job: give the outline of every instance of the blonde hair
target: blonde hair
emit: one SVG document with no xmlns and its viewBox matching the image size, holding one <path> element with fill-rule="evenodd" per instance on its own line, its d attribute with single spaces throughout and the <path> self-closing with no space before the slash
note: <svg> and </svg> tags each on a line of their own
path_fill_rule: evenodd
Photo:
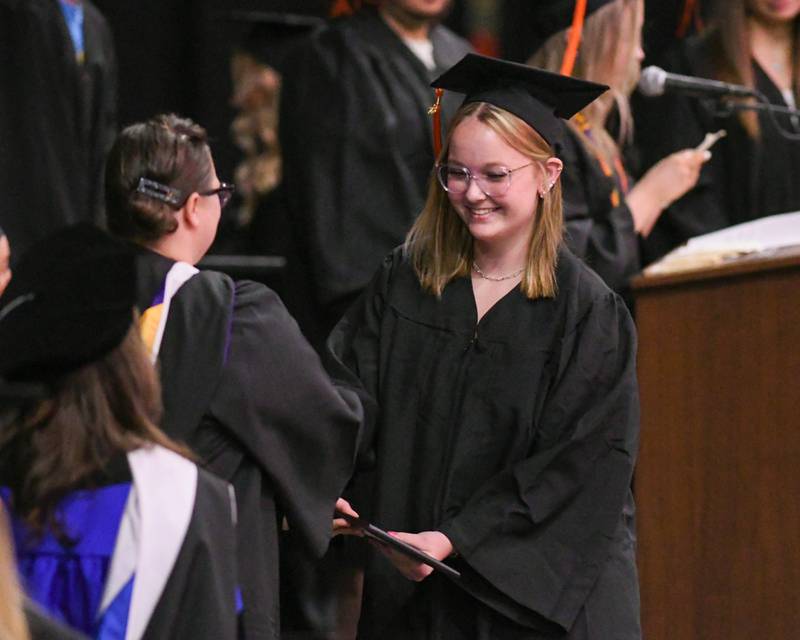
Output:
<svg viewBox="0 0 800 640">
<path fill-rule="evenodd" d="M 4 506 L 0 500 L 0 638 L 11 640 L 29 640 L 30 636 L 23 610 L 23 599 L 17 575 L 12 543 Z"/>
<path fill-rule="evenodd" d="M 570 122 L 571 128 L 578 133 L 585 145 L 612 164 L 619 155 L 619 146 L 630 141 L 633 133 L 633 122 L 629 101 L 629 97 L 636 85 L 640 73 L 636 52 L 641 42 L 641 20 L 644 9 L 642 0 L 615 0 L 590 15 L 584 24 L 581 43 L 572 75 L 577 78 L 610 85 L 610 90 L 582 110 L 579 118 L 585 118 L 592 131 L 592 137 L 587 136 L 574 120 Z M 567 44 L 567 30 L 552 35 L 528 60 L 528 64 L 555 72 L 559 71 Z M 605 126 L 608 115 L 615 104 L 619 118 L 619 134 L 616 141 L 608 134 Z"/>
<path fill-rule="evenodd" d="M 451 204 L 446 193 L 434 176 L 431 176 L 426 204 L 408 234 L 404 248 L 423 288 L 439 297 L 450 280 L 470 275 L 473 256 L 473 240 L 467 228 Z M 558 250 L 562 235 L 562 208 L 560 183 L 556 181 L 554 187 L 537 201 L 533 228 L 528 249 L 528 257 L 520 286 L 527 298 L 554 297 L 557 290 L 555 272 Z M 517 116 L 488 103 L 474 102 L 463 106 L 457 113 L 449 127 L 449 132 L 438 159 L 439 163 L 446 162 L 453 133 L 461 122 L 472 117 L 489 127 L 507 144 L 536 162 L 542 163 L 554 155 L 552 148 L 535 130 Z"/>
</svg>

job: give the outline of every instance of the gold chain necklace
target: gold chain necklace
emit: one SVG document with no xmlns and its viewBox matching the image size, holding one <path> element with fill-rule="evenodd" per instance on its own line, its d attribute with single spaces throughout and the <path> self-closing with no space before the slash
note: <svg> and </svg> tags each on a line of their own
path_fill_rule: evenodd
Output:
<svg viewBox="0 0 800 640">
<path fill-rule="evenodd" d="M 474 260 L 472 266 L 475 272 L 482 278 L 490 281 L 497 282 L 503 281 L 515 278 L 519 276 L 526 269 L 524 267 L 510 274 L 502 276 L 491 276 L 483 272 Z"/>
</svg>

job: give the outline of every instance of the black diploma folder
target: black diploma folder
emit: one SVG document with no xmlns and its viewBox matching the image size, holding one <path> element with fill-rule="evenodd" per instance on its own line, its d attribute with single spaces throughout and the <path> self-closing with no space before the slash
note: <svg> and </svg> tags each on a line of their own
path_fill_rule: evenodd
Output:
<svg viewBox="0 0 800 640">
<path fill-rule="evenodd" d="M 429 555 L 417 548 L 390 535 L 384 530 L 368 522 L 362 518 L 358 518 L 341 512 L 337 510 L 335 516 L 346 520 L 352 528 L 362 530 L 365 536 L 378 541 L 411 558 L 428 565 L 452 579 L 458 579 L 462 576 L 459 571 Z"/>
</svg>

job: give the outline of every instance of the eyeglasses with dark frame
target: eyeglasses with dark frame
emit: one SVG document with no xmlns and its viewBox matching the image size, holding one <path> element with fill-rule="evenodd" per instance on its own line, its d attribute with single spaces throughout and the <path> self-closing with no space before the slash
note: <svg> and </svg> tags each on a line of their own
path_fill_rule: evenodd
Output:
<svg viewBox="0 0 800 640">
<path fill-rule="evenodd" d="M 446 192 L 456 195 L 462 195 L 466 193 L 472 180 L 476 181 L 482 192 L 489 197 L 500 197 L 506 194 L 510 188 L 512 173 L 536 163 L 532 162 L 513 169 L 505 167 L 494 168 L 489 171 L 474 174 L 467 168 L 462 166 L 446 164 L 440 164 L 436 166 L 437 179 Z"/>
<path fill-rule="evenodd" d="M 232 197 L 235 190 L 235 185 L 227 183 L 220 183 L 220 186 L 214 189 L 198 192 L 198 195 L 205 196 L 217 195 L 219 199 L 221 209 L 224 209 Z"/>
<path fill-rule="evenodd" d="M 141 177 L 137 185 L 136 192 L 161 201 L 173 207 L 178 208 L 182 207 L 189 195 L 176 188 L 168 186 L 153 180 Z M 218 195 L 221 210 L 228 204 L 235 190 L 235 185 L 226 183 L 222 183 L 217 188 L 196 193 L 201 196 L 205 196 Z"/>
</svg>

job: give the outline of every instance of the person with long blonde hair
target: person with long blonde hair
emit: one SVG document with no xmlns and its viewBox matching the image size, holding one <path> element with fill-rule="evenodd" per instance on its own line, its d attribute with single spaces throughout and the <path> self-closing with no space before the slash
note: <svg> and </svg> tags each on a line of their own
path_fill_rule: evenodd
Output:
<svg viewBox="0 0 800 640">
<path fill-rule="evenodd" d="M 643 0 L 596 0 L 589 2 L 572 73 L 574 77 L 610 85 L 609 92 L 571 118 L 560 156 L 567 166 L 564 177 L 566 240 L 570 248 L 583 259 L 615 290 L 624 291 L 629 281 L 641 268 L 640 240 L 648 236 L 659 218 L 670 204 L 694 187 L 703 163 L 710 157 L 709 153 L 686 148 L 662 158 L 634 184 L 624 163 L 623 150 L 632 140 L 633 126 L 629 98 L 638 81 L 642 58 L 641 37 L 644 12 Z M 574 2 L 552 1 L 542 3 L 540 29 L 548 37 L 528 61 L 530 65 L 555 71 L 561 67 L 570 41 Z"/>
<path fill-rule="evenodd" d="M 765 216 L 800 209 L 800 185 L 795 168 L 800 165 L 800 119 L 796 116 L 744 110 L 732 111 L 723 104 L 677 94 L 666 94 L 657 98 L 642 98 L 636 101 L 637 140 L 645 166 L 653 163 L 658 156 L 686 144 L 695 144 L 705 133 L 725 129 L 728 135 L 715 146 L 713 158 L 703 169 L 698 187 L 676 202 L 660 220 L 645 245 L 648 260 L 656 258 L 692 237 Z M 662 56 L 657 63 L 670 72 L 725 81 L 754 89 L 771 103 L 783 107 L 797 108 L 800 88 L 800 1 L 773 2 L 769 0 L 719 0 L 712 4 L 708 28 Z"/>
<path fill-rule="evenodd" d="M 469 55 L 433 83 L 436 87 L 468 94 L 450 126 L 431 179 L 426 204 L 403 244 L 386 258 L 365 293 L 339 323 L 328 341 L 330 367 L 360 390 L 374 420 L 362 441 L 365 475 L 354 481 L 353 506 L 361 516 L 393 530 L 393 536 L 456 568 L 461 577 L 454 579 L 389 547 L 367 558 L 359 638 L 529 639 L 547 637 L 578 639 L 639 638 L 638 589 L 634 558 L 633 505 L 629 487 L 636 454 L 638 402 L 635 374 L 635 330 L 624 302 L 562 244 L 561 161 L 556 156 L 565 119 L 603 93 L 606 87 L 482 56 Z"/>
</svg>

